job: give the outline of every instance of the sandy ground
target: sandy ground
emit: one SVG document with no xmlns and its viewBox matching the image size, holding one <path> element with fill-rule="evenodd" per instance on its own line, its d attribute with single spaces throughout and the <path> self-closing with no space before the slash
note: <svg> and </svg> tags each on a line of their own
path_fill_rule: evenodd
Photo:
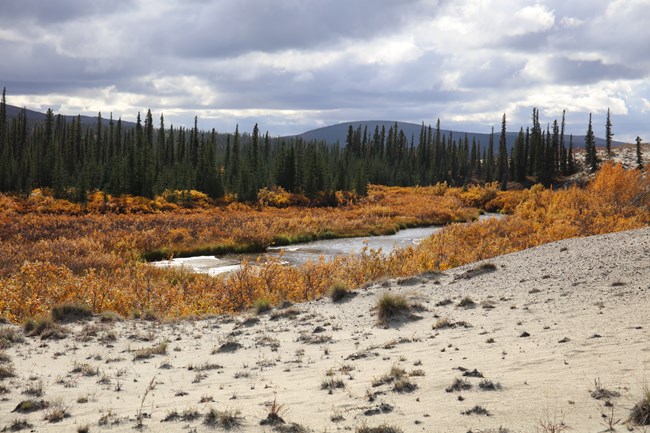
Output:
<svg viewBox="0 0 650 433">
<path fill-rule="evenodd" d="M 67 325 L 68 336 L 60 340 L 28 338 L 5 349 L 0 366 L 14 366 L 16 376 L 0 379 L 0 428 L 42 432 L 99 431 L 162 431 L 199 432 L 221 430 L 231 414 L 236 432 L 283 431 L 353 431 L 362 426 L 392 425 L 406 432 L 546 432 L 540 423 L 564 423 L 577 433 L 605 431 L 607 415 L 625 420 L 650 379 L 650 228 L 639 230 L 560 242 L 488 260 L 495 268 L 473 264 L 446 272 L 375 283 L 336 303 L 328 298 L 278 309 L 257 316 L 219 317 L 170 323 L 135 321 L 103 323 L 98 319 Z M 380 296 L 385 293 L 403 294 L 420 307 L 386 326 L 378 325 L 375 307 Z M 285 424 L 259 425 L 268 417 L 272 401 L 282 406 L 278 414 Z M 14 411 L 21 401 L 31 399 L 48 407 L 25 413 Z M 598 400 L 591 396 L 597 379 L 603 388 L 621 394 Z M 166 353 L 147 356 L 138 349 L 154 348 L 167 341 Z M 446 391 L 458 379 L 470 389 Z M 487 410 L 488 414 L 462 414 L 477 406 Z M 474 306 L 458 305 L 466 297 L 474 301 Z M 51 422 L 46 419 L 65 413 L 63 420 Z M 434 328 L 446 322 L 455 327 Z M 622 420 L 616 430 L 626 430 Z"/>
</svg>

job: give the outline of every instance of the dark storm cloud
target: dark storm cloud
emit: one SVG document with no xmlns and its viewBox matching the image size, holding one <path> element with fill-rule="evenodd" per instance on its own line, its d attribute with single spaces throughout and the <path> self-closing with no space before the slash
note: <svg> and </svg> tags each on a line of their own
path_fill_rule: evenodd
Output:
<svg viewBox="0 0 650 433">
<path fill-rule="evenodd" d="M 553 82 L 559 83 L 576 84 L 585 84 L 594 83 L 606 80 L 635 79 L 639 79 L 644 77 L 646 72 L 632 69 L 624 65 L 612 64 L 606 64 L 601 60 L 573 60 L 563 57 L 556 57 L 549 62 L 548 71 L 551 74 Z"/>
<path fill-rule="evenodd" d="M 83 0 L 8 0 L 2 2 L 2 9 L 0 15 L 0 23 L 35 22 L 40 25 L 44 25 L 67 22 L 94 15 L 103 15 L 112 13 L 119 10 L 125 10 L 134 6 L 134 0 L 113 0 L 109 1 Z"/>
</svg>

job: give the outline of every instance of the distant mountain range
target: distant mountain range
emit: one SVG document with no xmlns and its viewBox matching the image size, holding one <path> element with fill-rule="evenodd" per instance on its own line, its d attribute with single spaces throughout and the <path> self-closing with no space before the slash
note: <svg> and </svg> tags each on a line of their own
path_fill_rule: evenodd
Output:
<svg viewBox="0 0 650 433">
<path fill-rule="evenodd" d="M 421 125 L 407 122 L 383 121 L 372 120 L 370 121 L 362 121 L 346 122 L 319 128 L 286 138 L 299 137 L 306 141 L 319 141 L 344 146 L 350 125 L 355 130 L 359 127 L 368 129 L 369 139 L 373 134 L 376 126 L 381 130 L 383 126 L 386 132 L 397 123 L 398 128 L 402 130 L 409 141 L 413 138 L 415 145 L 418 143 Z M 475 139 L 477 143 L 480 142 L 483 147 L 487 146 L 490 134 L 441 129 L 441 134 L 449 138 L 450 134 L 455 140 L 464 139 L 466 133 L 470 144 Z M 46 117 L 45 113 L 27 109 L 27 118 L 29 123 L 43 122 Z M 7 104 L 7 117 L 11 119 L 17 117 L 22 108 Z M 508 148 L 512 147 L 518 135 L 519 131 L 506 132 L 506 139 Z M 84 126 L 94 126 L 97 122 L 97 116 L 82 116 L 81 121 Z M 576 148 L 584 146 L 584 135 L 574 136 L 574 144 Z M 605 139 L 596 137 L 596 143 L 597 147 L 605 146 Z M 495 130 L 495 152 L 497 151 L 500 131 Z M 134 122 L 121 121 L 125 128 L 136 126 Z M 64 115 L 66 121 L 71 121 L 78 116 Z M 102 117 L 103 125 L 109 125 L 109 119 Z M 621 145 L 625 143 L 615 141 L 612 145 Z M 568 138 L 566 144 L 568 145 Z"/>
<path fill-rule="evenodd" d="M 26 109 L 27 118 L 28 124 L 42 122 L 44 122 L 46 118 L 46 114 L 41 112 L 28 109 Z M 7 104 L 6 106 L 8 119 L 12 119 L 18 117 L 19 112 L 24 109 L 23 108 Z M 87 126 L 95 126 L 97 123 L 97 116 L 88 116 L 80 115 L 82 125 Z M 122 121 L 123 127 L 130 127 L 135 126 L 135 122 Z M 71 122 L 72 120 L 77 118 L 77 116 L 69 115 L 63 115 L 67 122 Z M 102 125 L 108 125 L 111 120 L 107 117 L 102 116 Z M 56 117 L 58 113 L 54 113 Z M 117 122 L 116 118 L 113 122 Z"/>
<path fill-rule="evenodd" d="M 396 121 L 355 121 L 336 124 L 308 131 L 297 136 L 306 141 L 315 140 L 335 144 L 338 142 L 341 147 L 345 145 L 349 127 L 352 126 L 355 130 L 360 127 L 362 131 L 367 127 L 370 139 L 374 133 L 375 127 L 379 127 L 380 131 L 384 126 L 387 134 L 389 129 L 395 125 Z M 454 131 L 441 129 L 441 134 L 449 138 L 450 134 L 455 140 L 462 139 L 467 135 L 470 145 L 474 139 L 484 147 L 488 146 L 490 134 L 459 131 Z M 421 128 L 420 124 L 409 123 L 405 122 L 397 122 L 397 127 L 403 131 L 410 143 L 412 136 L 416 146 L 418 142 Z M 519 130 L 506 133 L 506 139 L 507 147 L 511 148 L 514 144 L 519 133 Z M 574 136 L 573 141 L 574 147 L 584 147 L 584 135 Z M 494 139 L 495 153 L 498 149 L 500 130 L 495 130 L 495 137 Z M 605 139 L 596 137 L 596 147 L 605 146 Z M 622 142 L 613 142 L 612 145 L 622 145 Z M 565 139 L 568 147 L 568 135 Z"/>
</svg>

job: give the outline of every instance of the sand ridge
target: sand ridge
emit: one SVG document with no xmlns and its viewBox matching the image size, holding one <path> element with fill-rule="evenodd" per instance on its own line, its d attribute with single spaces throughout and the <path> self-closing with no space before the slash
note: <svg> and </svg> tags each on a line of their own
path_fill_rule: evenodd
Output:
<svg viewBox="0 0 650 433">
<path fill-rule="evenodd" d="M 358 290 L 337 303 L 326 297 L 309 303 L 280 307 L 260 315 L 223 316 L 167 323 L 137 320 L 102 323 L 98 316 L 90 321 L 64 325 L 68 335 L 61 340 L 26 337 L 23 343 L 8 344 L 4 352 L 16 375 L 0 380 L 0 429 L 26 427 L 37 432 L 87 431 L 210 431 L 223 428 L 222 422 L 230 418 L 238 431 L 352 431 L 361 426 L 394 425 L 405 432 L 540 431 L 541 423 L 563 422 L 577 432 L 604 431 L 607 415 L 624 420 L 650 378 L 650 228 L 558 242 L 435 274 L 376 282 Z M 410 316 L 378 325 L 375 307 L 383 293 L 403 295 L 416 307 Z M 597 379 L 602 388 L 621 395 L 598 400 L 591 396 Z M 284 423 L 265 423 L 274 400 Z M 32 412 L 15 411 L 21 401 L 44 402 Z M 56 409 L 67 415 L 56 421 Z"/>
</svg>

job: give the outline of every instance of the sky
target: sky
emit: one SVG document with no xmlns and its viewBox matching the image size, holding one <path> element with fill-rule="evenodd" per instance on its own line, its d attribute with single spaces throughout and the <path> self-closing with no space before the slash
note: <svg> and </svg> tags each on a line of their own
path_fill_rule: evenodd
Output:
<svg viewBox="0 0 650 433">
<path fill-rule="evenodd" d="M 8 104 L 69 114 L 110 115 L 134 122 L 137 112 L 151 109 L 156 119 L 163 112 L 166 124 L 190 126 L 197 115 L 200 128 L 229 132 L 239 123 L 240 130 L 251 131 L 255 123 L 272 135 L 293 134 L 340 122 L 362 120 L 390 120 L 434 124 L 440 118 L 442 128 L 487 133 L 493 125 L 498 131 L 503 113 L 507 115 L 509 131 L 530 125 L 533 106 L 539 108 L 541 122 L 553 122 L 566 110 L 568 132 L 583 136 L 592 112 L 595 135 L 603 137 L 607 112 L 610 108 L 615 140 L 632 141 L 638 135 L 650 142 L 650 0 L 163 0 L 3 0 L 0 21 L 0 87 L 6 86 Z"/>
</svg>

